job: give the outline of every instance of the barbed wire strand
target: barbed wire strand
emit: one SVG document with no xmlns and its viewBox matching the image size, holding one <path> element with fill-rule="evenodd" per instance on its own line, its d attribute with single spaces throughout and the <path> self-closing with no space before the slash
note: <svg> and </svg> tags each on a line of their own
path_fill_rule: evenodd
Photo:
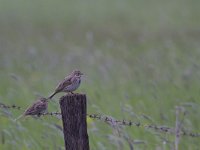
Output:
<svg viewBox="0 0 200 150">
<path fill-rule="evenodd" d="M 157 131 L 162 132 L 173 134 L 175 134 L 175 129 L 170 127 L 163 126 L 159 126 L 151 124 L 144 124 L 144 125 L 139 122 L 128 121 L 124 120 L 116 120 L 112 117 L 99 114 L 87 114 L 88 117 L 93 119 L 97 119 L 98 120 L 103 121 L 113 126 L 119 125 L 130 126 L 142 127 L 148 129 L 152 129 Z M 181 135 L 186 136 L 196 137 L 200 137 L 200 133 L 186 132 L 188 131 L 182 130 L 180 133 Z M 59 112 L 52 112 L 48 113 L 42 114 L 43 116 L 48 115 L 52 116 L 56 116 L 60 115 L 61 117 L 61 113 Z"/>
<path fill-rule="evenodd" d="M 132 126 L 141 127 L 147 129 L 152 129 L 156 131 L 163 132 L 171 134 L 175 134 L 175 128 L 164 126 L 160 126 L 153 124 L 141 124 L 140 122 L 136 122 L 124 120 L 117 120 L 110 116 L 108 116 L 100 114 L 87 114 L 88 117 L 94 119 L 105 122 L 112 126 L 122 125 L 125 126 Z M 182 130 L 180 131 L 180 135 L 185 136 L 196 137 L 200 137 L 200 133 L 195 133 L 190 131 Z M 46 112 L 48 113 L 40 114 L 42 116 L 54 116 L 60 119 L 62 118 L 60 112 Z M 16 109 L 20 110 L 21 108 L 21 107 L 14 105 L 9 106 L 2 103 L 0 103 L 0 108 L 11 109 Z"/>
</svg>

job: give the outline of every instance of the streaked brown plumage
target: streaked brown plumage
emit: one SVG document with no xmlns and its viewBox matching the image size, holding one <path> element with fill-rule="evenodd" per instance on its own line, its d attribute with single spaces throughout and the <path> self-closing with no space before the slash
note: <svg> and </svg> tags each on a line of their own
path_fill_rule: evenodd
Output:
<svg viewBox="0 0 200 150">
<path fill-rule="evenodd" d="M 16 119 L 14 120 L 17 120 L 21 118 L 21 117 L 28 116 L 28 115 L 32 116 L 36 115 L 39 116 L 45 112 L 46 110 L 47 112 L 48 104 L 48 100 L 45 98 L 39 98 L 36 102 L 32 103 L 34 104 L 32 105 L 25 110 L 25 112 Z"/>
<path fill-rule="evenodd" d="M 50 99 L 55 95 L 58 93 L 63 92 L 71 92 L 71 93 L 77 89 L 80 85 L 81 81 L 81 76 L 84 74 L 82 73 L 78 70 L 74 70 L 71 74 L 64 78 L 64 80 L 59 83 L 56 88 L 54 92 L 54 93 L 51 94 L 48 99 Z"/>
</svg>

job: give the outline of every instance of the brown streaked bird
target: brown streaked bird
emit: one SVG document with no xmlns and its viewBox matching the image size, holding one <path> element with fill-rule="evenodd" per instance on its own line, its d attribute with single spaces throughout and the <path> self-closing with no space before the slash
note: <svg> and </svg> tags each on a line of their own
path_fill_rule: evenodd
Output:
<svg viewBox="0 0 200 150">
<path fill-rule="evenodd" d="M 48 105 L 48 99 L 44 98 L 39 98 L 36 102 L 32 103 L 34 104 L 32 105 L 25 110 L 25 112 L 16 119 L 15 120 L 15 121 L 21 118 L 29 115 L 32 116 L 37 115 L 38 117 L 47 111 Z"/>
<path fill-rule="evenodd" d="M 80 86 L 81 82 L 81 76 L 84 74 L 82 73 L 78 70 L 73 70 L 71 74 L 64 78 L 64 80 L 59 83 L 56 88 L 54 92 L 54 93 L 51 94 L 48 99 L 50 99 L 55 95 L 58 93 L 63 92 L 68 92 L 66 93 L 71 92 L 73 95 L 73 91 L 74 91 Z"/>
</svg>

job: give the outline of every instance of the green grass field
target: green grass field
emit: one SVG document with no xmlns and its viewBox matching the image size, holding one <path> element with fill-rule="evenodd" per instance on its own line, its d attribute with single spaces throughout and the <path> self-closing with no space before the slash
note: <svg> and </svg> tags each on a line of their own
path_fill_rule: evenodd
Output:
<svg viewBox="0 0 200 150">
<path fill-rule="evenodd" d="M 75 68 L 80 69 L 86 76 L 77 92 L 86 93 L 88 100 L 88 113 L 93 114 L 98 113 L 108 115 L 120 120 L 130 120 L 144 124 L 152 124 L 174 127 L 176 118 L 175 111 L 175 106 L 183 106 L 186 113 L 182 124 L 183 128 L 195 132 L 200 132 L 200 85 L 199 81 L 200 77 L 200 1 L 196 0 L 156 0 L 148 1 L 124 0 L 108 1 L 104 0 L 96 1 L 88 0 L 66 1 L 40 0 L 30 1 L 18 0 L 14 1 L 0 0 L 0 102 L 9 105 L 16 104 L 25 109 L 39 96 L 48 96 L 54 89 L 58 82 Z M 17 122 L 12 121 L 24 111 L 10 110 L 0 108 L 0 150 L 64 150 L 63 132 L 58 129 L 57 125 L 62 126 L 62 122 L 55 117 L 47 116 L 36 119 L 28 117 Z M 174 150 L 175 135 L 161 133 L 146 129 L 133 126 L 120 129 L 122 137 L 118 135 L 114 129 L 106 123 L 95 120 L 88 120 L 88 130 L 91 150 L 131 150 L 126 138 L 130 140 L 135 150 Z M 200 146 L 199 139 L 186 136 L 180 138 L 179 150 L 198 150 Z M 58 99 L 63 93 L 57 95 L 49 105 L 49 111 L 59 111 Z"/>
</svg>

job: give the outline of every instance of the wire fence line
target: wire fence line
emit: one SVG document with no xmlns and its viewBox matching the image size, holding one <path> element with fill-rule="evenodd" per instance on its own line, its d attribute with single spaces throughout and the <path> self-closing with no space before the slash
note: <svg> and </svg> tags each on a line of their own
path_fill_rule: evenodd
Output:
<svg viewBox="0 0 200 150">
<path fill-rule="evenodd" d="M 14 105 L 6 105 L 0 102 L 0 108 L 4 108 L 8 109 L 13 108 L 11 109 L 16 109 L 20 110 L 21 108 L 22 107 L 12 104 Z"/>
<path fill-rule="evenodd" d="M 117 120 L 114 118 L 113 117 L 101 114 L 87 114 L 87 117 L 104 122 L 105 122 L 113 127 L 120 126 L 134 126 L 146 129 L 151 129 L 155 131 L 171 134 L 175 135 L 176 133 L 176 128 L 172 127 L 162 126 L 163 125 L 147 124 L 142 124 L 141 122 L 137 122 L 124 120 Z M 188 130 L 182 129 L 181 129 L 179 134 L 183 136 L 198 137 L 200 137 L 200 133 L 192 132 Z M 61 113 L 59 112 L 48 112 L 46 113 L 40 114 L 40 116 L 52 116 L 56 117 L 60 119 L 62 119 Z M 0 103 L 0 108 L 9 109 L 14 109 L 21 110 L 23 109 L 19 106 L 15 105 L 6 105 L 2 103 Z"/>
</svg>

